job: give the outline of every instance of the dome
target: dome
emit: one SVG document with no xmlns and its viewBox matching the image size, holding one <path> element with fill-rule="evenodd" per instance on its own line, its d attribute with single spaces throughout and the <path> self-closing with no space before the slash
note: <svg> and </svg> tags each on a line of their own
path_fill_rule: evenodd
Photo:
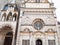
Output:
<svg viewBox="0 0 60 45">
<path fill-rule="evenodd" d="M 3 9 L 4 10 L 8 10 L 9 7 L 14 7 L 14 5 L 9 3 L 5 5 Z"/>
<path fill-rule="evenodd" d="M 5 5 L 3 9 L 3 10 L 7 10 L 8 9 L 8 5 Z"/>
<path fill-rule="evenodd" d="M 17 11 L 18 9 L 17 4 L 9 3 L 5 5 L 3 9 L 4 10 L 8 10 L 8 8 L 12 8 L 10 7 L 14 8 L 14 11 Z"/>
</svg>

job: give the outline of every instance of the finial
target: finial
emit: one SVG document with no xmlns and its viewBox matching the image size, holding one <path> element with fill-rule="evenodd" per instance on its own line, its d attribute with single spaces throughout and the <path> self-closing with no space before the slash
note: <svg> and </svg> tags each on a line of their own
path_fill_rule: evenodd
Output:
<svg viewBox="0 0 60 45">
<path fill-rule="evenodd" d="M 52 0 L 51 1 L 51 5 L 54 6 L 54 4 Z"/>
</svg>

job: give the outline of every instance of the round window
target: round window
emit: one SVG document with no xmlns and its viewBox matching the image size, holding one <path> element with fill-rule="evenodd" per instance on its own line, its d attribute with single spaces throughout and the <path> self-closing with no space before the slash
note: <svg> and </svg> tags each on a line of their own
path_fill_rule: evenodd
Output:
<svg viewBox="0 0 60 45">
<path fill-rule="evenodd" d="M 43 26 L 42 22 L 38 22 L 40 21 L 34 23 L 34 28 L 38 30 L 40 30 Z"/>
<path fill-rule="evenodd" d="M 41 19 L 38 18 L 33 21 L 33 25 L 36 30 L 40 30 L 42 27 L 43 29 L 44 21 Z"/>
</svg>

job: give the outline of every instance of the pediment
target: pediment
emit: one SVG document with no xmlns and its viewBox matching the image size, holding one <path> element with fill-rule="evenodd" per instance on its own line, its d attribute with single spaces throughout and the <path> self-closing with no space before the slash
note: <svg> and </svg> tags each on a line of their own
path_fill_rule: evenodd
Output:
<svg viewBox="0 0 60 45">
<path fill-rule="evenodd" d="M 36 31 L 35 30 L 34 35 L 44 35 L 44 32 L 40 31 Z"/>
<path fill-rule="evenodd" d="M 47 29 L 49 30 L 45 31 L 45 33 L 49 34 L 53 34 L 58 33 L 52 29 Z"/>
<path fill-rule="evenodd" d="M 22 31 L 19 32 L 21 33 L 25 33 L 25 34 L 33 32 L 31 31 L 27 28 L 26 28 Z"/>
</svg>

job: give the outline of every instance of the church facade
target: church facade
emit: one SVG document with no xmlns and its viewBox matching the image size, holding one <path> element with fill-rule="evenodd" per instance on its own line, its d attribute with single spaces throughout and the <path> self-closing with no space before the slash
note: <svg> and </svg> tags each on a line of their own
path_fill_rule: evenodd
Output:
<svg viewBox="0 0 60 45">
<path fill-rule="evenodd" d="M 56 8 L 55 8 L 53 3 L 51 3 L 47 0 L 23 0 L 19 1 L 15 0 L 17 1 L 14 3 L 8 3 L 4 5 L 3 4 L 3 9 L 1 10 L 0 21 L 0 45 L 14 45 L 15 41 L 15 35 L 16 37 L 16 45 L 60 45 L 60 30 L 59 32 L 60 28 L 60 23 L 56 21 L 58 20 L 57 19 L 55 11 Z"/>
</svg>

